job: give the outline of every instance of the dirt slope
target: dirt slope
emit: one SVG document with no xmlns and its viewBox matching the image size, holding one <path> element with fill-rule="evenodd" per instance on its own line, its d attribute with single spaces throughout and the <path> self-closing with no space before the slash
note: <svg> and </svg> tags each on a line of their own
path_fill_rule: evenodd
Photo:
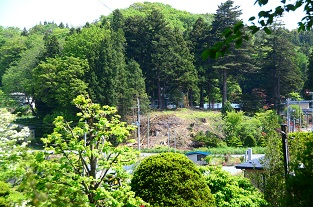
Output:
<svg viewBox="0 0 313 207">
<path fill-rule="evenodd" d="M 200 131 L 207 132 L 205 131 L 210 131 L 221 136 L 223 136 L 220 130 L 220 116 L 218 112 L 196 110 L 186 109 L 177 110 L 173 111 L 153 112 L 148 115 L 141 115 L 141 148 L 151 148 L 159 146 L 168 146 L 168 142 L 173 149 L 176 146 L 177 149 L 190 149 L 192 146 L 192 137 Z"/>
</svg>

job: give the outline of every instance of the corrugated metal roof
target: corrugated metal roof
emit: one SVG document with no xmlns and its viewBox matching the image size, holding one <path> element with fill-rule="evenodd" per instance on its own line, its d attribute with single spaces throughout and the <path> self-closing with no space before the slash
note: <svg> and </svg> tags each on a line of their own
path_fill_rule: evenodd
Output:
<svg viewBox="0 0 313 207">
<path fill-rule="evenodd" d="M 235 168 L 238 169 L 255 169 L 260 170 L 264 169 L 264 167 L 262 163 L 263 163 L 264 156 L 245 162 L 235 165 Z"/>
</svg>

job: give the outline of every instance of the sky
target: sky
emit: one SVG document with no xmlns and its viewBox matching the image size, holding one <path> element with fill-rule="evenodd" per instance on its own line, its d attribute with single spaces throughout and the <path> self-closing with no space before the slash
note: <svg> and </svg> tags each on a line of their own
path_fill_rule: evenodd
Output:
<svg viewBox="0 0 313 207">
<path fill-rule="evenodd" d="M 174 8 L 194 13 L 215 13 L 220 4 L 227 0 L 0 0 L 0 26 L 8 27 L 11 26 L 28 29 L 36 25 L 45 21 L 50 22 L 54 22 L 58 24 L 61 22 L 70 26 L 76 27 L 85 25 L 86 22 L 92 22 L 99 19 L 101 15 L 108 15 L 114 10 L 127 8 L 132 4 L 136 2 L 142 2 L 146 1 L 153 2 L 159 2 L 170 5 Z M 270 0 L 271 4 L 264 8 L 260 8 L 258 5 L 254 5 L 255 0 L 234 0 L 234 5 L 238 5 L 244 14 L 240 18 L 246 22 L 252 16 L 256 15 L 261 9 L 266 10 L 274 8 L 280 0 Z M 297 28 L 297 24 L 301 19 L 302 11 L 295 12 L 286 14 L 283 19 L 286 28 L 290 30 Z"/>
</svg>

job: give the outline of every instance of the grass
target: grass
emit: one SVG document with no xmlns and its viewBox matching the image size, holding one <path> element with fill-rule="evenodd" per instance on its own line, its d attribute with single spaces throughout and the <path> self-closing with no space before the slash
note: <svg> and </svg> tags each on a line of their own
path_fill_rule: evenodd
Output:
<svg viewBox="0 0 313 207">
<path fill-rule="evenodd" d="M 172 110 L 162 111 L 157 111 L 150 113 L 153 114 L 159 114 L 170 115 L 174 115 L 180 118 L 186 119 L 190 119 L 215 118 L 220 117 L 220 113 L 219 113 L 212 111 L 207 111 L 192 109 L 183 108 L 181 109 Z"/>
<path fill-rule="evenodd" d="M 245 147 L 241 148 L 229 147 L 222 147 L 220 148 L 196 148 L 192 150 L 176 150 L 177 153 L 181 153 L 184 154 L 190 151 L 203 151 L 212 153 L 214 155 L 225 155 L 231 154 L 244 155 L 246 151 L 249 148 Z M 148 153 L 156 153 L 169 152 L 174 152 L 175 150 L 174 148 L 170 148 L 162 146 L 163 147 L 158 147 L 150 149 L 145 149 L 141 150 L 141 152 Z M 255 154 L 265 154 L 265 148 L 263 147 L 252 147 L 252 152 Z"/>
<path fill-rule="evenodd" d="M 240 157 L 236 157 L 228 156 L 227 160 L 224 155 L 213 155 L 212 156 L 208 156 L 206 157 L 206 161 L 207 161 L 209 165 L 214 166 L 233 166 L 242 162 L 244 158 L 244 156 Z"/>
<path fill-rule="evenodd" d="M 221 148 L 201 148 L 197 149 L 200 151 L 204 151 L 211 152 L 213 154 L 217 155 L 234 154 L 245 154 L 245 153 L 248 148 L 249 147 L 223 147 Z M 265 154 L 265 148 L 263 147 L 252 147 L 252 150 L 253 154 Z"/>
</svg>

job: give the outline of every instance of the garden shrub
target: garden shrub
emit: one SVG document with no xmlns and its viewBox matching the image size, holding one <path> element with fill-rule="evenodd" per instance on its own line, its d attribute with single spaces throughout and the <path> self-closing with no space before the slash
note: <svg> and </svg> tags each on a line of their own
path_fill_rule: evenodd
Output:
<svg viewBox="0 0 313 207">
<path fill-rule="evenodd" d="M 228 146 L 235 147 L 242 147 L 243 145 L 243 144 L 240 139 L 240 138 L 233 136 L 233 138 L 232 136 L 230 140 L 229 138 L 227 145 L 228 143 Z"/>
<path fill-rule="evenodd" d="M 10 189 L 8 184 L 2 181 L 0 181 L 0 207 L 4 207 L 9 206 L 7 199 L 7 197 L 8 197 L 10 193 Z"/>
<path fill-rule="evenodd" d="M 193 143 L 194 147 L 217 147 L 224 144 L 222 144 L 223 141 L 215 134 L 213 132 L 207 131 L 204 133 L 203 131 L 199 131 L 195 136 L 193 139 Z"/>
<path fill-rule="evenodd" d="M 313 155 L 312 151 L 313 145 L 313 133 L 309 132 L 298 132 L 294 133 L 289 133 L 288 135 L 290 159 L 289 167 L 291 172 L 293 172 L 293 176 L 289 176 L 287 184 L 290 194 L 286 194 L 289 196 L 288 200 L 290 204 L 297 204 L 295 205 L 289 205 L 291 206 L 304 207 L 308 206 L 312 206 L 313 196 Z"/>
<path fill-rule="evenodd" d="M 224 115 L 228 114 L 226 113 L 229 112 L 233 112 L 234 110 L 234 108 L 232 107 L 230 102 L 228 101 L 227 100 L 221 110 L 221 113 Z"/>
<path fill-rule="evenodd" d="M 261 207 L 265 207 L 269 205 L 264 198 L 263 194 L 251 184 L 250 180 L 241 176 L 234 176 L 218 167 L 201 167 L 200 169 L 204 175 L 206 181 L 209 186 L 214 197 L 216 201 L 216 207 L 229 207 L 238 206 L 242 207 L 246 206 Z"/>
<path fill-rule="evenodd" d="M 149 203 L 153 206 L 173 206 L 188 207 L 192 206 L 195 207 L 204 206 L 208 207 L 215 206 L 215 201 L 208 186 L 205 181 L 197 166 L 189 159 L 185 155 L 172 153 L 163 153 L 145 158 L 139 165 L 135 171 L 131 183 L 131 187 L 138 197 L 140 197 L 145 201 Z"/>
<path fill-rule="evenodd" d="M 257 146 L 256 145 L 256 141 L 254 137 L 252 137 L 254 136 L 250 134 L 246 136 L 244 142 L 244 146 L 251 147 Z"/>
</svg>

